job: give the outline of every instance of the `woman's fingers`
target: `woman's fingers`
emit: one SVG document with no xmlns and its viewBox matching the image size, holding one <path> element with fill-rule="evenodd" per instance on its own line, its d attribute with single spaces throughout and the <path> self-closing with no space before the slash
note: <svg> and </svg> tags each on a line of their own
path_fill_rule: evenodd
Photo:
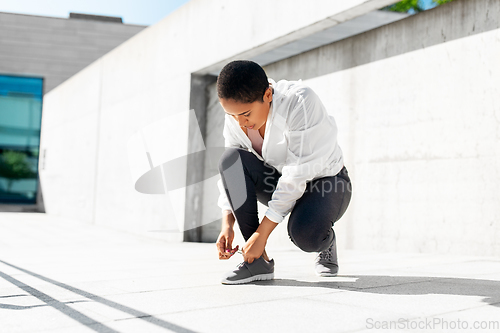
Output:
<svg viewBox="0 0 500 333">
<path fill-rule="evenodd" d="M 233 249 L 226 249 L 224 252 L 220 251 L 219 252 L 219 259 L 228 259 L 234 255 L 238 250 L 239 246 L 238 245 Z"/>
<path fill-rule="evenodd" d="M 227 251 L 230 255 L 231 256 L 235 254 L 238 250 L 239 246 L 238 245 L 233 249 L 226 249 L 226 253 Z"/>
<path fill-rule="evenodd" d="M 222 237 L 217 243 L 217 247 L 219 254 L 219 259 L 228 259 L 230 256 L 227 255 L 225 244 L 226 244 L 226 241 L 224 237 Z"/>
<path fill-rule="evenodd" d="M 230 252 L 227 252 L 230 250 L 225 250 L 227 251 L 219 251 L 219 259 L 229 259 L 231 256 Z"/>
<path fill-rule="evenodd" d="M 219 253 L 219 259 L 223 260 L 228 259 L 234 255 L 238 250 L 239 249 L 239 245 L 237 245 L 233 250 L 231 247 L 230 242 L 226 241 L 225 237 L 221 237 L 217 243 L 216 245 Z"/>
<path fill-rule="evenodd" d="M 224 239 L 221 239 L 217 244 L 217 248 L 220 253 L 224 253 L 225 251 L 225 243 Z"/>
</svg>

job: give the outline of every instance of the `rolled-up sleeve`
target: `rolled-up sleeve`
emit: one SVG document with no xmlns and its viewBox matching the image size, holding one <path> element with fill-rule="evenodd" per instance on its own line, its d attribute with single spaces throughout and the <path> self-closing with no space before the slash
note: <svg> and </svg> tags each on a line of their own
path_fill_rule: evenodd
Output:
<svg viewBox="0 0 500 333">
<path fill-rule="evenodd" d="M 225 191 L 222 181 L 222 179 L 219 179 L 217 183 L 217 184 L 219 191 L 218 205 L 223 213 L 227 211 L 231 211 L 232 213 L 232 210 Z"/>
<path fill-rule="evenodd" d="M 288 135 L 288 148 L 286 160 L 282 170 L 282 175 L 278 181 L 276 189 L 268 205 L 268 209 L 265 214 L 270 220 L 276 223 L 282 222 L 285 216 L 291 212 L 297 201 L 303 194 L 306 188 L 306 183 L 324 170 L 336 146 L 337 129 L 335 124 L 331 122 L 324 106 L 314 91 L 308 87 L 304 87 L 297 97 L 296 104 L 286 120 L 289 128 Z"/>
</svg>

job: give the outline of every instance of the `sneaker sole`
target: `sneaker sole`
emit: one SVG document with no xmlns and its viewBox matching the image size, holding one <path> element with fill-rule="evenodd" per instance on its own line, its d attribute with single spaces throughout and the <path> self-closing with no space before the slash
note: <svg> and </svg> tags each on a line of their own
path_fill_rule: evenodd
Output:
<svg viewBox="0 0 500 333">
<path fill-rule="evenodd" d="M 315 272 L 317 276 L 324 277 L 336 277 L 337 275 L 337 273 L 321 273 Z"/>
<path fill-rule="evenodd" d="M 269 273 L 267 274 L 261 274 L 249 277 L 244 279 L 232 281 L 226 280 L 221 281 L 222 284 L 242 284 L 254 281 L 262 280 L 260 281 L 269 280 L 275 279 L 274 278 L 274 273 Z"/>
</svg>

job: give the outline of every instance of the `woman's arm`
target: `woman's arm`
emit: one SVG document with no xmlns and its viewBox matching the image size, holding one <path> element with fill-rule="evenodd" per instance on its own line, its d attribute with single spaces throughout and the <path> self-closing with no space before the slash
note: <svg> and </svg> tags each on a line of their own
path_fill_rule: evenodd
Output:
<svg viewBox="0 0 500 333">
<path fill-rule="evenodd" d="M 233 227 L 235 222 L 235 218 L 231 211 L 224 211 L 223 213 L 221 231 L 217 240 L 216 244 L 219 254 L 219 259 L 223 260 L 228 259 L 236 252 L 237 248 L 235 249 L 232 248 L 232 243 L 234 239 L 234 232 Z"/>
<path fill-rule="evenodd" d="M 235 218 L 232 212 L 233 211 L 224 210 L 222 213 L 222 227 L 228 227 L 233 228 L 235 222 Z"/>
<path fill-rule="evenodd" d="M 330 117 L 321 101 L 311 88 L 305 86 L 300 89 L 300 93 L 294 94 L 290 103 L 291 110 L 286 121 L 288 126 L 286 133 L 287 137 L 288 149 L 285 164 L 281 171 L 281 175 L 271 199 L 268 203 L 268 209 L 265 214 L 270 220 L 278 223 L 282 222 L 285 216 L 291 212 L 296 202 L 303 194 L 306 188 L 306 183 L 314 178 L 328 167 L 335 164 L 341 165 L 342 154 L 337 144 L 337 127 Z"/>
<path fill-rule="evenodd" d="M 270 220 L 265 216 L 257 229 L 251 237 L 246 242 L 242 249 L 243 256 L 245 261 L 252 263 L 256 259 L 260 257 L 263 253 L 267 242 L 268 237 L 278 224 Z"/>
<path fill-rule="evenodd" d="M 264 217 L 257 230 L 256 229 L 256 233 L 258 233 L 263 236 L 267 240 L 271 233 L 275 228 L 275 227 L 279 224 L 272 221 L 265 216 Z"/>
</svg>

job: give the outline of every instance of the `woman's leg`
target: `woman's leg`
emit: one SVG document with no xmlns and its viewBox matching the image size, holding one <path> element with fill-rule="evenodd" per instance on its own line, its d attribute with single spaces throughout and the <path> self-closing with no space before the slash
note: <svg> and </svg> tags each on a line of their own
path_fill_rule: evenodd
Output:
<svg viewBox="0 0 500 333">
<path fill-rule="evenodd" d="M 320 252 L 329 248 L 333 243 L 335 236 L 332 226 L 336 221 L 340 219 L 345 212 L 350 202 L 352 191 L 352 186 L 345 166 L 336 176 L 322 178 L 309 182 L 303 195 L 296 203 L 289 218 L 288 225 L 288 230 L 289 236 L 293 243 L 305 252 Z"/>
<path fill-rule="evenodd" d="M 222 155 L 219 162 L 219 170 L 229 202 L 233 210 L 240 229 L 245 241 L 256 231 L 260 223 L 258 217 L 257 200 L 267 206 L 276 188 L 276 185 L 281 174 L 273 167 L 257 158 L 253 153 L 239 148 L 228 148 Z"/>
</svg>

